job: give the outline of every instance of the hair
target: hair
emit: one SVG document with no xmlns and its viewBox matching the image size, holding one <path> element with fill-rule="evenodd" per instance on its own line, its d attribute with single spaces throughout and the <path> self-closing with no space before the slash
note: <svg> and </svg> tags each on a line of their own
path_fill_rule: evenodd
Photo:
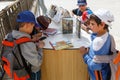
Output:
<svg viewBox="0 0 120 80">
<path fill-rule="evenodd" d="M 33 23 L 31 22 L 18 22 L 17 25 L 16 30 L 20 30 L 18 29 L 21 28 L 27 23 Z"/>
<path fill-rule="evenodd" d="M 16 30 L 20 30 L 18 29 L 22 27 L 25 25 L 25 22 L 18 22 L 16 28 Z"/>
<path fill-rule="evenodd" d="M 91 14 L 89 20 L 89 21 L 92 20 L 96 20 L 94 21 L 98 24 L 96 25 L 100 25 L 102 23 L 101 19 L 96 16 L 97 15 Z M 109 31 L 108 27 L 110 27 L 106 24 L 105 23 L 104 29 L 108 31 L 109 33 Z"/>
</svg>

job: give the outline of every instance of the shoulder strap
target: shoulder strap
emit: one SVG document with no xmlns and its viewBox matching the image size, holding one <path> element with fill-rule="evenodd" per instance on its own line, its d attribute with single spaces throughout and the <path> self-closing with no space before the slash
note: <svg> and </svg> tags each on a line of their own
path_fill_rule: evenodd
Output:
<svg viewBox="0 0 120 80">
<path fill-rule="evenodd" d="M 117 52 L 116 48 L 115 41 L 112 35 L 110 35 L 111 43 L 111 50 L 114 54 L 115 53 Z"/>
<path fill-rule="evenodd" d="M 24 64 L 25 69 L 29 75 L 31 75 L 31 66 L 27 64 L 25 59 L 22 54 L 21 50 L 20 45 L 21 44 L 28 42 L 32 42 L 32 40 L 31 39 L 26 37 L 21 37 L 23 38 L 20 38 L 16 40 L 15 41 L 16 45 L 17 44 L 19 52 L 20 52 L 20 56 L 22 60 L 23 66 Z M 31 77 L 32 76 L 30 76 L 30 77 Z"/>
<path fill-rule="evenodd" d="M 3 79 L 5 72 L 3 68 L 3 63 L 1 58 L 2 58 L 3 46 L 2 46 L 0 54 L 0 80 L 4 80 Z"/>
<path fill-rule="evenodd" d="M 20 45 L 19 43 L 18 48 L 20 52 L 20 55 L 24 66 L 25 68 L 25 69 L 30 76 L 31 79 L 31 66 L 27 64 L 25 59 L 22 54 L 20 46 Z"/>
<path fill-rule="evenodd" d="M 16 40 L 15 39 L 16 44 L 20 44 L 28 42 L 32 42 L 33 41 L 29 38 L 27 37 L 23 37 L 21 38 L 20 38 Z"/>
<path fill-rule="evenodd" d="M 3 40 L 2 43 L 3 45 L 12 47 L 16 45 L 13 43 L 20 44 L 27 42 L 31 42 L 33 41 L 29 38 L 27 37 L 23 37 L 18 39 L 17 39 L 13 41 L 12 42 L 7 40 Z"/>
<path fill-rule="evenodd" d="M 21 44 L 28 42 L 32 42 L 33 41 L 29 38 L 27 37 L 23 37 L 21 38 L 20 38 L 16 40 L 15 41 L 16 44 L 18 44 L 18 48 L 20 53 L 20 56 L 22 60 L 23 66 L 24 64 L 25 69 L 29 75 L 31 74 L 31 66 L 27 64 L 25 59 L 22 54 L 21 50 L 20 45 Z M 32 76 L 30 76 L 30 77 L 31 77 Z"/>
<path fill-rule="evenodd" d="M 117 53 L 116 57 L 113 59 L 113 63 L 116 64 L 119 62 L 120 62 L 120 51 L 116 50 L 116 49 L 115 45 L 116 47 L 114 39 L 112 35 L 110 35 L 111 41 L 111 50 L 113 53 Z"/>
<path fill-rule="evenodd" d="M 29 38 L 27 37 L 23 37 L 21 38 L 20 38 L 16 40 L 15 41 L 16 45 L 17 44 L 19 52 L 20 52 L 20 56 L 22 60 L 23 66 L 24 64 L 25 69 L 29 75 L 31 75 L 31 66 L 27 64 L 25 59 L 22 54 L 21 50 L 20 45 L 21 44 L 28 42 L 32 42 L 33 41 Z M 30 76 L 30 77 L 31 77 L 32 76 Z"/>
</svg>

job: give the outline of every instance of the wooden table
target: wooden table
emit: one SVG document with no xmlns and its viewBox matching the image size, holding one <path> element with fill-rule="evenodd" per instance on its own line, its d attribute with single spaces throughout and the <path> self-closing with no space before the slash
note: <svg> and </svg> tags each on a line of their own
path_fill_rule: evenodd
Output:
<svg viewBox="0 0 120 80">
<path fill-rule="evenodd" d="M 41 67 L 42 75 L 42 80 L 87 80 L 89 79 L 87 67 L 85 63 L 84 64 L 82 56 L 79 50 L 79 47 L 84 46 L 89 46 L 89 39 L 85 36 L 88 36 L 87 33 L 85 33 L 81 36 L 80 40 L 77 36 L 74 35 L 74 31 L 73 34 L 57 34 L 53 36 L 49 36 L 45 41 L 45 45 L 46 44 L 43 50 L 44 55 L 43 59 L 43 63 Z M 66 38 L 68 39 L 73 43 L 74 47 L 69 49 L 63 50 L 53 50 L 49 43 L 49 41 L 55 41 L 60 39 L 64 39 L 62 38 Z M 58 24 L 54 24 L 53 26 L 53 23 L 50 26 L 52 25 L 52 27 L 56 26 L 58 29 Z"/>
</svg>

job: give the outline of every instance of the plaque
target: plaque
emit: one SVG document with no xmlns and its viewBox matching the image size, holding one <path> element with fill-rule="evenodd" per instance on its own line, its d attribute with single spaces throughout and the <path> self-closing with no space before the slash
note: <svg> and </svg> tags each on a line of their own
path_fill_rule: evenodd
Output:
<svg viewBox="0 0 120 80">
<path fill-rule="evenodd" d="M 73 18 L 62 18 L 62 30 L 63 34 L 66 34 L 73 33 Z"/>
</svg>

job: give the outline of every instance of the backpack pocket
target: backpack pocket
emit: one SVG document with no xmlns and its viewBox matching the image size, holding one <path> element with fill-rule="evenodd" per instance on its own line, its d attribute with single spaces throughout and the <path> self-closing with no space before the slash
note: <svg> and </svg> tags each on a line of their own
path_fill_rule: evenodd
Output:
<svg viewBox="0 0 120 80">
<path fill-rule="evenodd" d="M 24 66 L 23 68 L 19 69 L 13 70 L 13 74 L 14 80 L 27 80 L 31 77 L 30 76 L 27 72 Z"/>
</svg>

